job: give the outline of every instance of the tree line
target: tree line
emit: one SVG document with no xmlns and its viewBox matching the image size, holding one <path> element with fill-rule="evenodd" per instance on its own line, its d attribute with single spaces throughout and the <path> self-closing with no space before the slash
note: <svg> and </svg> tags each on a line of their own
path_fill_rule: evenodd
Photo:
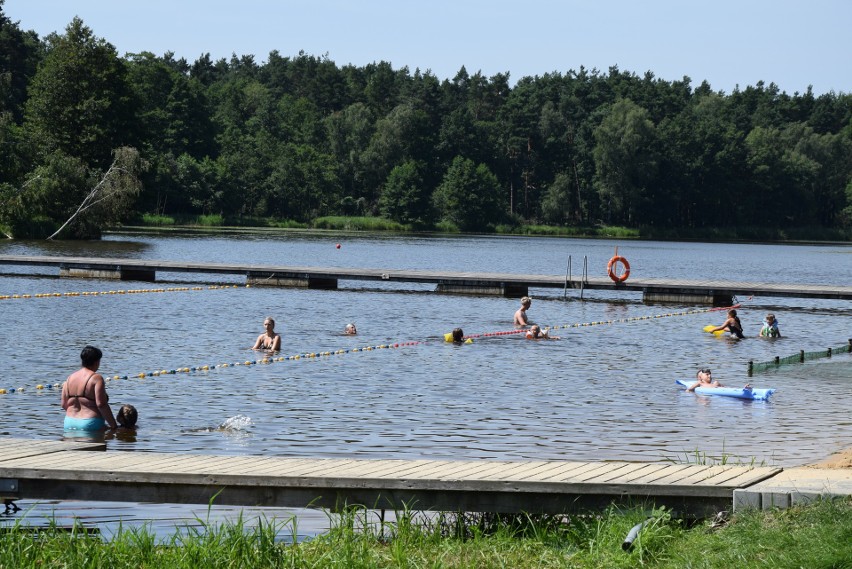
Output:
<svg viewBox="0 0 852 569">
<path fill-rule="evenodd" d="M 218 214 L 227 218 L 268 218 L 308 223 L 324 216 L 379 216 L 418 230 L 450 226 L 462 231 L 489 231 L 500 225 L 592 226 L 602 224 L 639 228 L 774 227 L 852 228 L 852 94 L 786 93 L 764 82 L 728 93 L 714 91 L 706 81 L 694 88 L 688 76 L 673 82 L 612 68 L 605 71 L 583 69 L 522 78 L 512 87 L 508 72 L 488 77 L 462 69 L 452 79 L 440 80 L 429 71 L 394 69 L 389 62 L 340 67 L 326 56 L 270 54 L 264 64 L 247 55 L 213 61 L 207 53 L 193 62 L 146 52 L 122 56 L 76 17 L 63 32 L 41 38 L 5 17 L 0 0 L 0 224 L 7 234 L 51 233 L 73 216 L 65 236 L 95 236 L 101 226 L 143 214 L 178 215 Z"/>
</svg>

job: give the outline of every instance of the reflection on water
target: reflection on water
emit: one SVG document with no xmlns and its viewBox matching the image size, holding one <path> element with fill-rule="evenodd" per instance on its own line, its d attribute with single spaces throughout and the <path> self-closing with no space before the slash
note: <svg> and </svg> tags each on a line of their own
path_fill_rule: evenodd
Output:
<svg viewBox="0 0 852 569">
<path fill-rule="evenodd" d="M 529 342 L 516 335 L 477 338 L 472 345 L 454 346 L 443 341 L 443 335 L 459 325 L 469 334 L 510 330 L 517 299 L 431 294 L 431 286 L 341 283 L 342 291 L 246 288 L 153 294 L 37 298 L 0 301 L 1 388 L 25 386 L 25 391 L 1 395 L 0 436 L 61 439 L 62 412 L 57 391 L 34 387 L 59 382 L 77 368 L 81 346 L 89 342 L 103 349 L 102 373 L 131 377 L 107 383 L 113 409 L 130 402 L 140 411 L 139 429 L 130 436 L 107 436 L 108 450 L 318 457 L 465 459 L 662 460 L 694 452 L 787 466 L 817 461 L 852 443 L 852 421 L 847 414 L 852 393 L 852 355 L 773 369 L 748 379 L 746 364 L 845 344 L 850 336 L 851 305 L 844 301 L 767 298 L 745 300 L 739 312 L 748 338 L 739 342 L 701 332 L 704 326 L 725 320 L 721 312 L 668 316 L 698 306 L 642 305 L 641 295 L 586 291 L 581 301 L 578 291 L 533 290 L 532 320 L 547 325 L 633 320 L 558 330 L 559 341 Z M 546 239 L 405 237 L 375 240 L 370 236 L 310 235 L 215 237 L 115 236 L 90 248 L 62 243 L 0 242 L 0 254 L 86 255 L 272 264 L 471 270 L 564 274 L 567 255 L 588 256 L 602 277 L 615 242 Z M 681 278 L 712 275 L 762 282 L 770 274 L 785 282 L 848 283 L 852 247 L 699 244 L 632 242 L 617 244 L 636 275 Z M 284 356 L 399 343 L 401 347 L 137 379 L 137 373 L 254 360 L 259 356 L 249 349 L 265 316 L 275 316 Z M 777 388 L 770 402 L 754 402 L 686 393 L 673 382 L 706 365 L 724 383 Z M 0 276 L 1 294 L 115 289 L 115 281 Z M 188 506 L 116 506 L 125 520 L 194 518 Z M 44 505 L 68 513 L 78 507 L 87 520 L 117 520 L 113 506 L 64 503 Z M 773 312 L 782 324 L 782 339 L 756 338 L 765 312 Z M 322 531 L 328 521 L 300 512 L 299 532 Z M 358 323 L 358 336 L 340 335 L 346 322 Z M 143 288 L 142 283 L 122 283 L 123 288 Z"/>
</svg>

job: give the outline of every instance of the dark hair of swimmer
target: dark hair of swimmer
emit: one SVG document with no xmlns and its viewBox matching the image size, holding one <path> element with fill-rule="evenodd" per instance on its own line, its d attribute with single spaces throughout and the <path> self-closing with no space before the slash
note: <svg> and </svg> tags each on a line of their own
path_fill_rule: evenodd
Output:
<svg viewBox="0 0 852 569">
<path fill-rule="evenodd" d="M 116 417 L 116 421 L 123 427 L 133 427 L 136 425 L 138 418 L 138 413 L 135 407 L 129 404 L 125 404 L 120 409 Z"/>
<path fill-rule="evenodd" d="M 88 345 L 82 349 L 80 356 L 82 365 L 88 368 L 102 360 L 103 355 L 101 350 L 96 347 Z"/>
<path fill-rule="evenodd" d="M 453 342 L 463 342 L 464 338 L 464 334 L 462 329 L 460 328 L 455 328 L 452 332 L 452 336 Z"/>
</svg>

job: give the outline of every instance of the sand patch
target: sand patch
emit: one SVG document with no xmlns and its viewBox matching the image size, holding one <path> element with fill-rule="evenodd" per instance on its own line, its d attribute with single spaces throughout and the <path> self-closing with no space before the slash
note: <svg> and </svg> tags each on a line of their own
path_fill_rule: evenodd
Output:
<svg viewBox="0 0 852 569">
<path fill-rule="evenodd" d="M 807 466 L 811 468 L 824 468 L 847 469 L 852 469 L 852 448 L 848 448 L 837 452 L 822 461 Z"/>
</svg>

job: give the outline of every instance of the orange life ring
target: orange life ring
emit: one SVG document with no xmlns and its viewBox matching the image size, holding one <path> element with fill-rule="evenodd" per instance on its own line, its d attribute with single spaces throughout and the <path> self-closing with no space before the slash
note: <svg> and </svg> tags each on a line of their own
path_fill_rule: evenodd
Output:
<svg viewBox="0 0 852 569">
<path fill-rule="evenodd" d="M 614 282 L 619 283 L 626 281 L 630 273 L 630 266 L 627 260 L 622 256 L 617 255 L 611 258 L 607 266 L 607 271 L 609 276 Z M 624 271 L 621 275 L 617 275 L 615 271 L 615 265 L 620 262 L 624 267 Z"/>
</svg>

